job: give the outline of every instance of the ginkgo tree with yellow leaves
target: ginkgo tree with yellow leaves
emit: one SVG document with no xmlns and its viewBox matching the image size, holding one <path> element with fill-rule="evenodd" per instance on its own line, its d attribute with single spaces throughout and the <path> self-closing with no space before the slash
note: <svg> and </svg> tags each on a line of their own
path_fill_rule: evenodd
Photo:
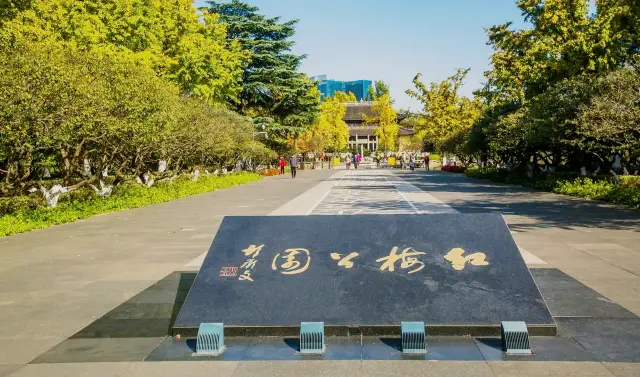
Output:
<svg viewBox="0 0 640 377">
<path fill-rule="evenodd" d="M 425 139 L 435 144 L 436 148 L 440 149 L 451 143 L 444 143 L 454 135 L 467 132 L 480 114 L 480 102 L 476 99 L 471 99 L 460 95 L 459 92 L 470 69 L 458 69 L 454 75 L 438 83 L 432 82 L 429 87 L 420 81 L 421 74 L 417 74 L 413 81 L 416 90 L 410 89 L 406 91 L 408 95 L 420 101 L 423 106 L 422 120 L 416 123 L 415 131 L 419 134 L 424 135 Z"/>
<path fill-rule="evenodd" d="M 397 121 L 397 112 L 393 109 L 391 97 L 388 92 L 378 96 L 372 104 L 372 116 L 363 115 L 366 124 L 372 125 L 376 127 L 374 133 L 378 138 L 378 149 L 381 149 L 385 152 L 395 150 L 397 143 L 399 128 Z"/>
<path fill-rule="evenodd" d="M 303 135 L 303 142 L 307 149 L 317 154 L 327 151 L 335 152 L 343 149 L 347 145 L 349 134 L 348 127 L 344 119 L 347 109 L 346 102 L 352 102 L 356 101 L 355 95 L 351 93 L 336 92 L 332 97 L 325 98 L 323 102 L 319 105 L 319 118 L 310 130 Z"/>
</svg>

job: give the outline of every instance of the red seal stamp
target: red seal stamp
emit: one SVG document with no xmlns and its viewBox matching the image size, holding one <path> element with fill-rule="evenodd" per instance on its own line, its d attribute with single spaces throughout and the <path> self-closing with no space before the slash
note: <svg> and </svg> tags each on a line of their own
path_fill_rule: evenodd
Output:
<svg viewBox="0 0 640 377">
<path fill-rule="evenodd" d="M 233 277 L 237 276 L 238 271 L 238 267 L 230 266 L 225 266 L 227 267 L 222 267 L 219 274 L 220 277 Z"/>
</svg>

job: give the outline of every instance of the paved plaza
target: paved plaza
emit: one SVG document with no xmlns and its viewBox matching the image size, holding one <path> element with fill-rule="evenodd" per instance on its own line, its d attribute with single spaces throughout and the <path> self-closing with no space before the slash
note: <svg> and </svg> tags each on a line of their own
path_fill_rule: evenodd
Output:
<svg viewBox="0 0 640 377">
<path fill-rule="evenodd" d="M 566 197 L 516 186 L 504 185 L 450 173 L 365 168 L 357 170 L 328 170 L 300 171 L 296 180 L 286 176 L 271 177 L 258 182 L 144 208 L 97 216 L 90 219 L 0 239 L 0 376 L 174 376 L 178 375 L 239 376 L 301 375 L 306 376 L 543 376 L 550 375 L 639 377 L 640 371 L 640 212 L 591 201 Z M 182 359 L 173 355 L 170 328 L 224 216 L 231 215 L 340 215 L 357 217 L 366 214 L 421 214 L 501 212 L 559 328 L 557 339 L 532 338 L 535 355 L 529 359 L 505 360 L 488 345 L 468 338 L 462 347 L 452 345 L 450 339 L 427 339 L 430 360 L 393 360 L 371 339 L 370 354 L 360 352 L 327 360 L 297 360 L 273 344 L 264 346 L 266 355 L 246 353 L 234 361 L 195 361 L 186 354 Z M 441 229 L 445 234 L 457 229 Z"/>
</svg>

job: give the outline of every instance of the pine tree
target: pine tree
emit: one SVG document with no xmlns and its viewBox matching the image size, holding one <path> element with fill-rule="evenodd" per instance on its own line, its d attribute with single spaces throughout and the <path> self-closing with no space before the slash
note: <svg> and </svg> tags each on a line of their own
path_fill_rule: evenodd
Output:
<svg viewBox="0 0 640 377">
<path fill-rule="evenodd" d="M 314 83 L 303 74 L 297 71 L 305 55 L 295 55 L 290 52 L 294 43 L 291 39 L 295 32 L 296 20 L 281 22 L 279 17 L 269 18 L 259 13 L 259 8 L 236 0 L 229 3 L 210 1 L 208 12 L 220 14 L 219 22 L 226 24 L 228 39 L 238 39 L 242 46 L 251 52 L 252 56 L 243 73 L 243 87 L 237 111 L 254 118 L 257 127 L 283 139 L 291 137 L 296 138 L 314 122 L 317 116 L 319 96 Z"/>
</svg>

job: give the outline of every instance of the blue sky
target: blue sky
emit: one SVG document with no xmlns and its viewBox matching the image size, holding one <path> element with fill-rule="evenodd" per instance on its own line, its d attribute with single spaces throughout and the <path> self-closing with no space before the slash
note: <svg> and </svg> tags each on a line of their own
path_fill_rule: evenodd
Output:
<svg viewBox="0 0 640 377">
<path fill-rule="evenodd" d="M 391 86 L 391 94 L 396 100 L 396 108 L 409 108 L 413 111 L 421 110 L 421 105 L 403 92 L 412 87 L 412 78 L 420 71 L 424 82 L 439 81 L 453 74 L 457 68 L 472 68 L 461 94 L 472 96 L 472 91 L 482 86 L 483 74 L 489 67 L 488 63 L 492 50 L 486 44 L 487 38 L 483 28 L 513 20 L 516 27 L 525 27 L 519 10 L 513 0 L 244 0 L 259 7 L 261 12 L 269 16 L 279 16 L 284 20 L 299 19 L 295 41 L 294 52 L 308 54 L 301 70 L 311 76 L 325 74 L 330 78 L 347 81 L 362 79 L 383 80 Z M 195 5 L 200 6 L 205 5 L 205 0 L 196 0 Z"/>
</svg>

